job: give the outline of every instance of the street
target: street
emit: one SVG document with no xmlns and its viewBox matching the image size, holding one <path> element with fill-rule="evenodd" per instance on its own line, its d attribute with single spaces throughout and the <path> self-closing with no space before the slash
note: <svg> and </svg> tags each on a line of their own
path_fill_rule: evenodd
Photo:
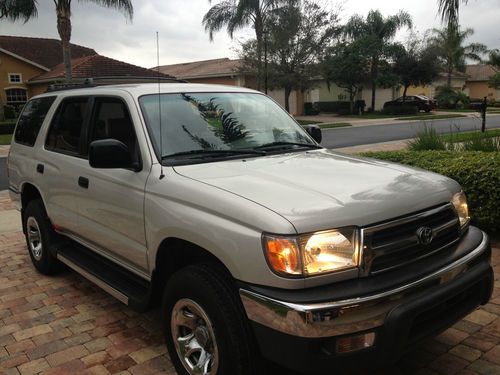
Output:
<svg viewBox="0 0 500 375">
<path fill-rule="evenodd" d="M 322 146 L 329 148 L 337 148 L 399 140 L 413 138 L 425 125 L 434 127 L 438 133 L 443 133 L 477 130 L 481 128 L 481 120 L 478 118 L 472 118 L 458 118 L 446 120 L 409 122 L 403 122 L 394 124 L 380 125 L 373 125 L 339 128 L 323 130 L 323 137 Z M 0 191 L 8 189 L 8 182 L 6 174 L 6 158 L 0 158 Z M 487 129 L 500 128 L 500 116 L 492 116 L 487 119 Z"/>
<path fill-rule="evenodd" d="M 323 140 L 321 144 L 325 147 L 330 148 L 337 148 L 399 140 L 405 139 L 414 138 L 417 132 L 422 129 L 425 125 L 434 127 L 439 134 L 452 132 L 478 130 L 481 128 L 481 118 L 454 118 L 456 119 L 410 122 L 404 122 L 387 125 L 376 125 L 336 128 L 329 130 L 323 130 Z M 500 128 L 500 116 L 491 116 L 487 118 L 487 129 Z"/>
</svg>

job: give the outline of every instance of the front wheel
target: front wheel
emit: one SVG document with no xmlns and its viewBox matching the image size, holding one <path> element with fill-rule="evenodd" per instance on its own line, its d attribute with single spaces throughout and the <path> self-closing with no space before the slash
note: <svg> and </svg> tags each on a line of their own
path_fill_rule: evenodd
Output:
<svg viewBox="0 0 500 375">
<path fill-rule="evenodd" d="M 256 368 L 258 361 L 254 351 L 253 338 L 250 332 L 241 303 L 228 275 L 216 265 L 200 264 L 187 267 L 174 274 L 167 284 L 164 292 L 162 313 L 164 321 L 164 330 L 166 343 L 170 356 L 178 374 L 187 375 L 252 375 L 260 373 Z"/>
</svg>

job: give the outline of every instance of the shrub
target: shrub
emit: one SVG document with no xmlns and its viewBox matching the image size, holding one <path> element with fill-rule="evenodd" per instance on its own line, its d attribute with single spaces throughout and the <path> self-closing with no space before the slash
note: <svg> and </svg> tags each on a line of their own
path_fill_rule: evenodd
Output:
<svg viewBox="0 0 500 375">
<path fill-rule="evenodd" d="M 4 107 L 4 116 L 6 120 L 10 120 L 18 118 L 17 117 L 16 109 L 14 106 L 6 105 Z"/>
<path fill-rule="evenodd" d="M 500 233 L 500 210 L 498 206 L 500 201 L 500 153 L 494 152 L 476 152 L 470 151 L 460 152 L 438 151 L 421 151 L 417 152 L 405 151 L 366 153 L 365 156 L 387 160 L 422 168 L 450 177 L 461 184 L 468 197 L 473 222 L 481 228 L 496 234 Z"/>
<path fill-rule="evenodd" d="M 452 88 L 448 86 L 441 86 L 443 87 L 438 87 L 436 93 L 435 98 L 438 104 L 438 108 L 450 108 L 455 109 L 459 107 L 463 107 L 467 105 L 470 101 L 469 97 L 462 91 L 456 91 Z"/>
<path fill-rule="evenodd" d="M 339 112 L 346 113 L 350 113 L 350 103 L 347 101 L 333 101 L 329 102 L 317 102 L 318 109 L 320 112 L 339 113 Z"/>
<path fill-rule="evenodd" d="M 304 114 L 307 115 L 317 115 L 319 112 L 316 103 L 306 102 L 304 104 Z"/>
<path fill-rule="evenodd" d="M 424 130 L 417 132 L 416 138 L 412 140 L 407 143 L 408 149 L 412 151 L 435 150 L 446 150 L 446 143 L 433 127 L 429 126 L 424 126 Z"/>
<path fill-rule="evenodd" d="M 473 151 L 494 152 L 500 152 L 500 138 L 486 137 L 482 136 L 482 133 L 476 132 L 471 140 L 464 141 L 460 148 L 465 151 Z"/>
<path fill-rule="evenodd" d="M 15 127 L 16 123 L 14 122 L 6 122 L 4 123 L 0 123 L 0 135 L 9 134 L 13 134 Z"/>
<path fill-rule="evenodd" d="M 400 106 L 388 106 L 382 109 L 381 113 L 385 115 L 414 115 L 418 114 L 419 111 L 417 106 L 407 105 L 404 105 Z"/>
</svg>

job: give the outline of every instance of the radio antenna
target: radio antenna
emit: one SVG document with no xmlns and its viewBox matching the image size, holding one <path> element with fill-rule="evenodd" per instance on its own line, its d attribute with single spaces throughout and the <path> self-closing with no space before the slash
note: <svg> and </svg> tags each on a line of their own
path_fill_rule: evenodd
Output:
<svg viewBox="0 0 500 375">
<path fill-rule="evenodd" d="M 162 126 L 162 117 L 161 94 L 161 87 L 160 66 L 160 62 L 159 39 L 159 34 L 157 30 L 156 34 L 157 48 L 157 67 L 158 89 L 158 105 L 159 117 L 160 139 L 160 174 L 159 178 L 160 180 L 165 177 L 163 167 L 163 157 Z"/>
</svg>

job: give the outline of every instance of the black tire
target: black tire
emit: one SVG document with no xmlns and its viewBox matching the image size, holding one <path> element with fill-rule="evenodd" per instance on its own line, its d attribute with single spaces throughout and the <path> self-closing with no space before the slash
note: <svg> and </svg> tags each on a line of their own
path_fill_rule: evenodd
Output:
<svg viewBox="0 0 500 375">
<path fill-rule="evenodd" d="M 197 264 L 180 270 L 174 274 L 168 282 L 164 291 L 162 313 L 166 344 L 172 361 L 179 375 L 192 375 L 192 372 L 187 371 L 177 352 L 172 333 L 171 321 L 174 308 L 187 299 L 193 301 L 203 309 L 212 324 L 218 355 L 218 364 L 217 375 L 262 375 L 259 370 L 261 362 L 255 350 L 254 340 L 240 299 L 230 277 L 222 267 L 210 264 Z"/>
<path fill-rule="evenodd" d="M 42 201 L 38 199 L 29 202 L 24 212 L 23 219 L 23 224 L 26 229 L 25 236 L 29 254 L 33 264 L 40 273 L 47 275 L 51 275 L 60 271 L 62 265 L 52 253 L 50 249 L 55 245 L 57 235 L 52 228 L 51 224 Z M 36 235 L 32 235 L 37 226 L 40 247 L 34 246 Z"/>
</svg>

